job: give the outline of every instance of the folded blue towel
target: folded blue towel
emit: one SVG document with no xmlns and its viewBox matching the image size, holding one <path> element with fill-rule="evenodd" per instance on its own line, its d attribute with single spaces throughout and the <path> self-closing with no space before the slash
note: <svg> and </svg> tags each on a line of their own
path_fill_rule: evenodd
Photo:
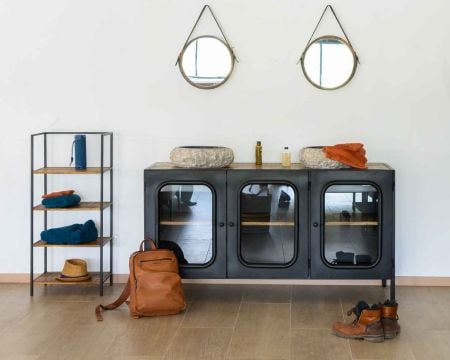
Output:
<svg viewBox="0 0 450 360">
<path fill-rule="evenodd" d="M 71 244 L 71 245 L 84 243 L 96 240 L 98 236 L 98 232 L 94 223 L 92 220 L 89 220 L 83 224 L 75 224 L 68 226 L 41 231 L 41 239 L 49 244 Z"/>
<path fill-rule="evenodd" d="M 47 208 L 63 208 L 78 205 L 80 201 L 80 196 L 76 195 L 77 194 L 74 194 L 70 195 L 63 195 L 55 197 L 43 199 L 42 201 L 42 205 L 43 205 Z"/>
</svg>

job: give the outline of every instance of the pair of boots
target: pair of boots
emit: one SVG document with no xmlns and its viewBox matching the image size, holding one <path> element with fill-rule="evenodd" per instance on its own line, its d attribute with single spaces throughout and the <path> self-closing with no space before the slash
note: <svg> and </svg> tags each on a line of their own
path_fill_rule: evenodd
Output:
<svg viewBox="0 0 450 360">
<path fill-rule="evenodd" d="M 364 301 L 360 301 L 354 308 L 347 313 L 349 317 L 353 312 L 356 316 L 356 318 L 352 323 L 348 324 L 337 322 L 333 326 L 333 333 L 337 336 L 345 338 L 358 339 L 362 339 L 373 342 L 381 342 L 385 339 L 394 339 L 400 331 L 400 327 L 398 323 L 398 317 L 397 313 L 398 309 L 398 304 L 394 301 L 387 301 L 383 304 L 375 304 L 370 306 Z"/>
</svg>

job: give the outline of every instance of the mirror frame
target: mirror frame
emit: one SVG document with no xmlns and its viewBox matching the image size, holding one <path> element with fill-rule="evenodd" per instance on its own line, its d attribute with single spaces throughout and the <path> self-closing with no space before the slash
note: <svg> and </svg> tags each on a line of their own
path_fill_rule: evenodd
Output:
<svg viewBox="0 0 450 360">
<path fill-rule="evenodd" d="M 301 58 L 301 65 L 303 73 L 306 79 L 315 87 L 322 90 L 334 90 L 339 89 L 347 85 L 353 78 L 355 74 L 357 67 L 358 59 L 355 51 L 351 45 L 344 39 L 340 37 L 333 35 L 326 35 L 319 37 L 310 42 L 304 51 Z M 340 41 L 348 47 L 352 54 L 354 63 L 352 71 L 350 75 L 346 81 L 340 85 L 332 88 L 324 87 L 318 85 L 314 82 L 311 79 L 308 75 L 305 68 L 304 62 L 305 56 L 310 47 L 318 41 L 325 39 L 332 39 Z"/>
<path fill-rule="evenodd" d="M 179 68 L 182 75 L 185 80 L 191 85 L 197 88 L 204 90 L 214 89 L 226 83 L 229 78 L 233 72 L 234 68 L 235 60 L 235 56 L 231 48 L 221 39 L 215 36 L 211 35 L 202 35 L 192 39 L 185 45 L 180 53 L 178 60 Z M 192 82 L 185 72 L 183 68 L 183 57 L 187 48 L 188 48 L 190 44 L 201 38 L 212 38 L 217 40 L 221 42 L 227 49 L 231 58 L 231 68 L 228 74 L 221 83 L 212 86 L 200 86 L 196 83 Z"/>
</svg>

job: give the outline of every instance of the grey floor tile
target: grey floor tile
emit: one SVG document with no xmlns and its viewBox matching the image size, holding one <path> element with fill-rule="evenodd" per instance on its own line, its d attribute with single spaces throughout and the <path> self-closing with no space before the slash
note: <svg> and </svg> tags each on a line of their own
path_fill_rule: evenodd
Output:
<svg viewBox="0 0 450 360">
<path fill-rule="evenodd" d="M 337 287 L 332 286 L 297 286 L 292 288 L 292 303 L 291 328 L 313 328 L 330 329 L 334 321 L 343 321 L 342 310 L 337 289 Z"/>
<path fill-rule="evenodd" d="M 251 303 L 290 303 L 291 299 L 291 287 L 287 285 L 286 286 L 274 285 L 247 285 L 243 290 L 242 298 L 242 302 Z"/>
<path fill-rule="evenodd" d="M 176 336 L 165 357 L 165 359 L 176 360 L 193 360 L 210 359 L 212 360 L 225 358 L 226 351 L 233 331 L 232 329 L 218 328 L 197 328 L 193 329 L 184 328 L 180 328 L 177 332 Z"/>
<path fill-rule="evenodd" d="M 330 330 L 318 329 L 299 329 L 291 331 L 291 343 L 290 347 L 291 351 L 291 359 L 302 360 L 316 359 L 325 360 L 350 360 L 351 358 L 350 346 L 347 340 L 331 335 Z"/>
<path fill-rule="evenodd" d="M 240 309 L 237 323 L 232 338 L 227 356 L 232 359 L 289 359 L 289 327 L 290 305 L 284 304 L 242 303 Z"/>
</svg>

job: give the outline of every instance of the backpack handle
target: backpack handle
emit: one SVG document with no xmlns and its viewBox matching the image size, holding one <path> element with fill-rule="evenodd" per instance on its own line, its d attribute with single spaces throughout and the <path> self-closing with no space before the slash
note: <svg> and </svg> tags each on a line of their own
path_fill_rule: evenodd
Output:
<svg viewBox="0 0 450 360">
<path fill-rule="evenodd" d="M 150 248 L 150 250 L 154 250 L 157 249 L 155 242 L 151 239 L 146 239 L 141 242 L 139 247 L 139 251 L 145 251 L 144 248 L 146 244 L 148 244 Z"/>
</svg>

